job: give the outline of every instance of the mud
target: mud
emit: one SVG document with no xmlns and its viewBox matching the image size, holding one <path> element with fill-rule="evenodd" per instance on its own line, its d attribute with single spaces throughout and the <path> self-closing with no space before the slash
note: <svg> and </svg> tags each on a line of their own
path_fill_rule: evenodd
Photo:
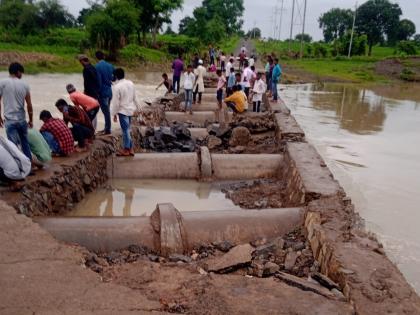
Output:
<svg viewBox="0 0 420 315">
<path fill-rule="evenodd" d="M 285 201 L 284 191 L 285 191 L 286 182 L 276 179 L 267 179 L 263 180 L 258 180 L 224 185 L 222 190 L 226 195 L 226 197 L 232 200 L 234 204 L 246 209 L 280 208 L 284 207 Z"/>
<path fill-rule="evenodd" d="M 400 80 L 415 82 L 420 82 L 420 58 L 416 57 L 406 58 L 402 59 L 396 58 L 391 58 L 380 61 L 375 65 L 375 72 L 379 74 L 393 79 Z"/>
</svg>

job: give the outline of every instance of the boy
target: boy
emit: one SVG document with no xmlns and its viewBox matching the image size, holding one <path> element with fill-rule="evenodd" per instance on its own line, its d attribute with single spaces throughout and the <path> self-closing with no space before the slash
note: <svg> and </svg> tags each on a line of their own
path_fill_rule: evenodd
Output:
<svg viewBox="0 0 420 315">
<path fill-rule="evenodd" d="M 168 73 L 163 73 L 162 76 L 162 80 L 160 84 L 156 87 L 156 91 L 157 90 L 163 85 L 166 87 L 167 91 L 167 93 L 171 93 L 173 90 L 173 85 L 172 80 L 170 80 L 167 74 Z"/>
<path fill-rule="evenodd" d="M 227 89 L 227 96 L 233 95 L 232 94 L 232 89 L 235 84 L 236 79 L 235 76 L 234 69 L 232 66 L 230 69 L 230 73 L 228 78 Z"/>
<path fill-rule="evenodd" d="M 125 79 L 125 73 L 122 68 L 118 68 L 114 71 L 114 75 L 117 81 L 115 85 L 115 96 L 112 103 L 111 112 L 114 117 L 114 122 L 120 121 L 123 137 L 123 149 L 118 152 L 116 156 L 135 156 L 130 132 L 131 124 L 131 118 L 139 106 L 137 99 L 133 82 L 129 80 Z"/>
<path fill-rule="evenodd" d="M 260 112 L 261 108 L 262 97 L 266 90 L 266 85 L 262 79 L 262 73 L 259 72 L 257 75 L 257 78 L 254 85 L 252 93 L 253 94 L 252 98 L 253 104 L 253 112 Z"/>
<path fill-rule="evenodd" d="M 185 113 L 188 109 L 190 115 L 192 115 L 193 114 L 192 110 L 192 106 L 193 88 L 195 81 L 195 76 L 193 72 L 192 73 L 193 69 L 192 65 L 188 65 L 186 74 L 185 72 L 184 75 L 184 80 L 185 100 L 185 107 L 184 111 Z"/>
<path fill-rule="evenodd" d="M 224 52 L 221 52 L 220 60 L 221 64 L 221 66 L 220 67 L 222 72 L 226 72 L 226 66 L 225 68 L 226 62 L 226 57 Z"/>
<path fill-rule="evenodd" d="M 92 125 L 94 121 L 99 110 L 100 105 L 98 101 L 98 100 L 95 99 L 85 94 L 75 90 L 77 89 L 71 84 L 67 84 L 66 89 L 69 94 L 70 98 L 74 105 L 79 106 L 85 111 L 92 123 Z"/>
<path fill-rule="evenodd" d="M 223 94 L 223 90 L 226 84 L 226 80 L 222 74 L 222 70 L 217 70 L 218 81 L 217 86 L 217 95 L 216 95 L 220 111 L 222 108 Z"/>
</svg>

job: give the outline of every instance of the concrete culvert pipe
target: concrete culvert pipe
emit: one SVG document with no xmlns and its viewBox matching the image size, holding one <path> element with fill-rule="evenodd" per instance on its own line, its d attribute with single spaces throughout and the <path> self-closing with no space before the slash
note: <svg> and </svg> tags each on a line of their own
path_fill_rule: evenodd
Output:
<svg viewBox="0 0 420 315">
<path fill-rule="evenodd" d="M 108 252 L 122 249 L 132 245 L 145 246 L 164 256 L 176 253 L 187 253 L 197 246 L 225 240 L 237 244 L 250 242 L 262 237 L 269 238 L 285 235 L 303 224 L 304 211 L 300 208 L 280 209 L 219 211 L 191 212 L 180 212 L 174 208 L 172 204 L 159 204 L 151 217 L 137 217 L 115 218 L 111 217 L 83 218 L 62 217 L 58 218 L 50 217 L 38 218 L 34 219 L 42 227 L 48 231 L 57 239 L 69 243 L 75 243 L 95 252 Z"/>
</svg>

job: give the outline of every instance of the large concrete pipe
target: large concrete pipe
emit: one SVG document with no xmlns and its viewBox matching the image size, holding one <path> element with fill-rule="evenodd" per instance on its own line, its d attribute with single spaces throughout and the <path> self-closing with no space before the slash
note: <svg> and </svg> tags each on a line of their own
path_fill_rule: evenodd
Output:
<svg viewBox="0 0 420 315">
<path fill-rule="evenodd" d="M 199 159 L 197 153 L 147 153 L 143 154 L 138 154 L 134 157 L 113 159 L 112 176 L 114 178 L 137 179 L 154 179 L 158 178 L 169 179 L 196 179 L 200 177 Z"/>
<path fill-rule="evenodd" d="M 104 217 L 90 218 L 58 218 L 50 217 L 36 218 L 35 221 L 61 241 L 80 244 L 90 250 L 97 252 L 108 252 L 125 248 L 131 245 L 145 246 L 165 256 L 175 253 L 186 253 L 198 246 L 226 240 L 236 244 L 246 243 L 264 237 L 269 239 L 289 233 L 303 223 L 304 212 L 301 208 L 280 209 L 186 212 L 181 213 L 170 204 L 159 204 L 151 216 L 147 217 L 109 218 Z"/>
<path fill-rule="evenodd" d="M 265 178 L 271 178 L 277 176 L 283 161 L 283 155 L 277 154 L 235 154 L 237 155 L 229 154 L 211 154 L 213 173 L 214 178 L 222 180 L 231 180 Z"/>
</svg>

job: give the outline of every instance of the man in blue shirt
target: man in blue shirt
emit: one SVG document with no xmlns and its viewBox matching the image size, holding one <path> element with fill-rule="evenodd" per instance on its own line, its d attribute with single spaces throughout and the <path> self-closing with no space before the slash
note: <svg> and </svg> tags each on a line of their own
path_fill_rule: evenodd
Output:
<svg viewBox="0 0 420 315">
<path fill-rule="evenodd" d="M 97 51 L 95 55 L 99 62 L 96 64 L 96 68 L 98 76 L 98 80 L 100 84 L 99 97 L 100 108 L 104 115 L 105 121 L 105 128 L 102 133 L 106 135 L 111 134 L 111 125 L 110 104 L 112 97 L 112 84 L 114 68 L 111 64 L 105 61 L 105 56 L 103 52 Z"/>
<path fill-rule="evenodd" d="M 282 72 L 280 65 L 278 63 L 278 58 L 275 58 L 274 61 L 274 66 L 272 76 L 272 89 L 273 101 L 276 102 L 278 101 L 278 94 L 277 85 L 279 82 Z"/>
</svg>

